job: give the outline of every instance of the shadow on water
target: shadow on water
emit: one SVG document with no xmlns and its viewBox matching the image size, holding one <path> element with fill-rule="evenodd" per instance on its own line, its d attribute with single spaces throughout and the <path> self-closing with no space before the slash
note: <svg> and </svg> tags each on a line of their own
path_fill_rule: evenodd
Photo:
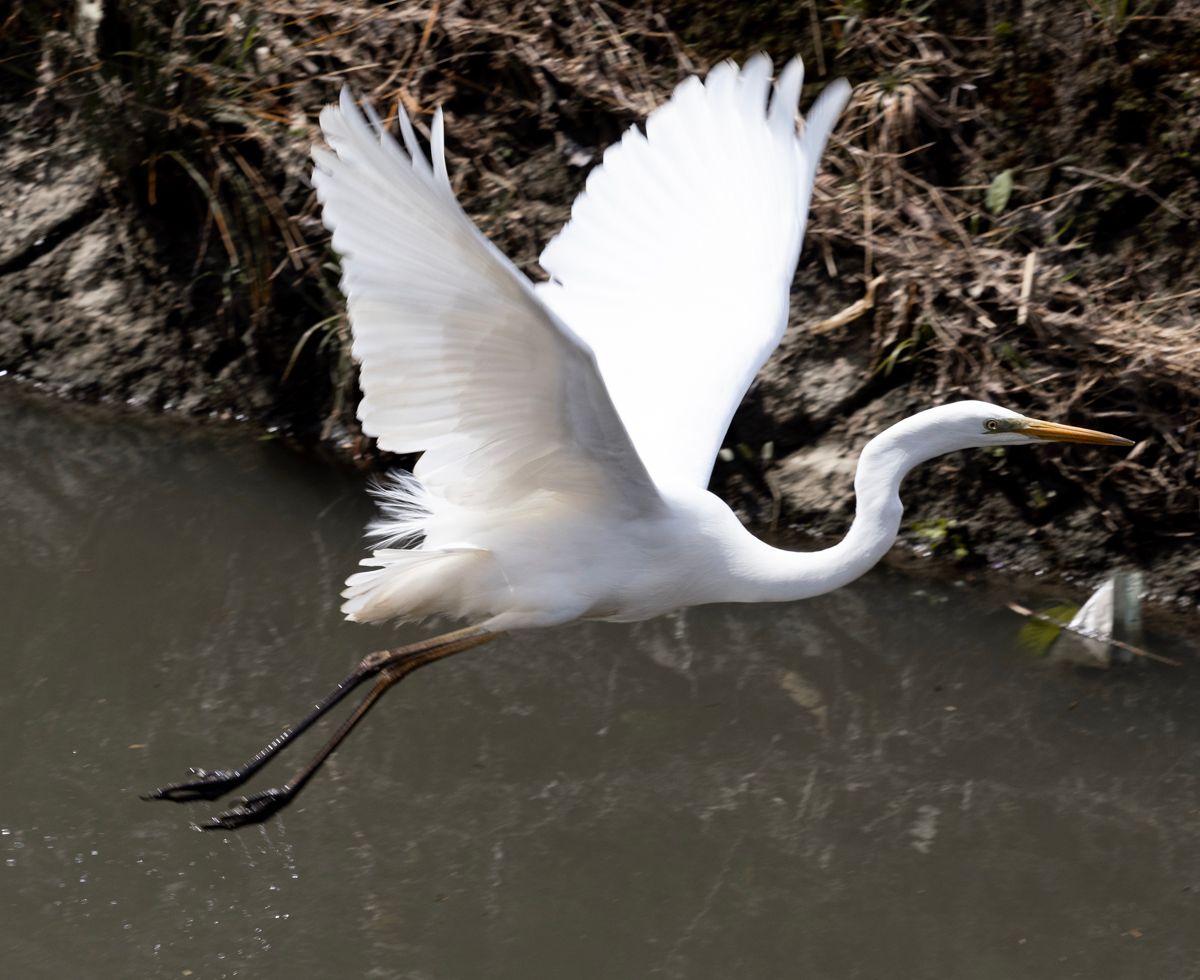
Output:
<svg viewBox="0 0 1200 980">
<path fill-rule="evenodd" d="M 1101 676 L 1058 669 L 1021 653 L 1001 595 L 880 572 L 832 596 L 793 606 L 708 608 L 636 626 L 590 625 L 515 637 L 416 675 L 389 698 L 283 818 L 236 834 L 198 834 L 187 826 L 220 806 L 145 804 L 136 795 L 195 766 L 234 763 L 278 730 L 367 650 L 415 637 L 416 631 L 353 627 L 339 620 L 336 591 L 358 558 L 368 505 L 356 481 L 244 438 L 105 418 L 8 396 L 0 404 L 7 454 L 0 472 L 3 780 L 0 814 L 0 971 L 6 976 L 534 978 L 1016 978 L 1200 976 L 1200 681 L 1182 643 L 1160 637 L 1159 650 L 1185 658 L 1183 670 L 1138 667 Z"/>
</svg>

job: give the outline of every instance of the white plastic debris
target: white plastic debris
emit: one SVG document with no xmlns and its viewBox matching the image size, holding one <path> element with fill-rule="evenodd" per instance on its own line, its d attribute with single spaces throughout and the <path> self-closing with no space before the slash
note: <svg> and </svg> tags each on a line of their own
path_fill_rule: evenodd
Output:
<svg viewBox="0 0 1200 980">
<path fill-rule="evenodd" d="M 1106 668 L 1117 662 L 1128 662 L 1133 655 L 1128 646 L 1142 644 L 1141 602 L 1144 575 L 1138 571 L 1117 571 L 1098 588 L 1066 626 L 1050 652 L 1056 659 L 1075 664 Z"/>
<path fill-rule="evenodd" d="M 1143 634 L 1142 601 L 1144 593 L 1144 577 L 1140 571 L 1115 571 L 1092 595 L 1069 622 L 1064 623 L 1048 615 L 1036 613 L 1015 604 L 1009 604 L 1010 608 L 1022 615 L 1060 627 L 1059 635 L 1049 647 L 1049 653 L 1055 660 L 1074 665 L 1106 669 L 1116 663 L 1128 662 L 1135 657 L 1143 657 L 1174 666 L 1180 666 L 1176 661 L 1152 653 L 1142 648 Z"/>
</svg>

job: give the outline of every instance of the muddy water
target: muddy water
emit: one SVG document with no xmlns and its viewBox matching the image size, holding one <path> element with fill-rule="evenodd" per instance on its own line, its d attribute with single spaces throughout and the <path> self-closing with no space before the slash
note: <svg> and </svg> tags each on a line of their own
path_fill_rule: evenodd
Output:
<svg viewBox="0 0 1200 980">
<path fill-rule="evenodd" d="M 335 608 L 338 584 L 360 555 L 360 527 L 369 510 L 357 483 L 263 443 L 63 411 L 9 396 L 0 403 L 4 458 L 0 467 L 0 663 L 0 976 L 31 978 L 227 977 L 576 978 L 1180 978 L 1200 975 L 1200 680 L 1184 641 L 1160 636 L 1157 648 L 1190 658 L 1184 669 L 1134 669 L 1099 677 L 1053 667 L 1020 651 L 1000 593 L 879 573 L 828 598 L 790 606 L 704 609 L 634 627 L 590 625 L 513 638 L 417 675 L 393 694 L 282 819 L 234 834 L 189 830 L 213 805 L 145 804 L 137 794 L 194 766 L 240 761 L 366 651 L 416 634 L 343 624 Z"/>
</svg>

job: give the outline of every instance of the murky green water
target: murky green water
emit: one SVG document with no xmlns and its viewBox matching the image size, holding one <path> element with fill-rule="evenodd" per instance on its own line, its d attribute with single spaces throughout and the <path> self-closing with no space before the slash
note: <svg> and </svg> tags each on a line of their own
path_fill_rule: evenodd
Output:
<svg viewBox="0 0 1200 980">
<path fill-rule="evenodd" d="M 186 766 L 235 763 L 293 718 L 363 653 L 418 634 L 342 623 L 335 594 L 361 552 L 360 528 L 370 509 L 357 483 L 266 444 L 48 407 L 9 395 L 0 404 L 1 625 L 0 976 L 30 978 L 228 977 L 515 978 L 1021 978 L 1200 977 L 1200 677 L 1183 642 L 1159 638 L 1157 650 L 1187 657 L 1187 666 L 1090 675 L 1049 666 L 1014 647 L 1016 621 L 996 593 L 877 574 L 828 598 L 790 606 L 709 608 L 634 627 L 591 625 L 513 637 L 418 674 L 392 693 L 283 818 L 236 833 L 198 834 L 188 823 L 221 807 L 142 803 L 137 793 L 181 776 Z"/>
</svg>

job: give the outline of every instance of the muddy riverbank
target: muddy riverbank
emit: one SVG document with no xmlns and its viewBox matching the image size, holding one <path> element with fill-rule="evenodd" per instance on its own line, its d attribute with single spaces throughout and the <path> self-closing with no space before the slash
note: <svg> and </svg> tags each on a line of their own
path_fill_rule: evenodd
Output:
<svg viewBox="0 0 1200 980">
<path fill-rule="evenodd" d="M 853 508 L 850 483 L 856 451 L 878 428 L 932 403 L 977 396 L 1037 415 L 1118 431 L 1138 441 L 1128 454 L 1071 448 L 953 455 L 917 470 L 906 484 L 906 545 L 962 570 L 1043 573 L 1089 581 L 1118 563 L 1145 567 L 1154 598 L 1190 605 L 1200 599 L 1198 459 L 1200 222 L 1200 11 L 1195 3 L 1158 2 L 1129 15 L 1121 5 L 1042 2 L 942 5 L 898 18 L 874 3 L 706 4 L 429 3 L 392 8 L 298 3 L 106 3 L 91 20 L 73 4 L 28 4 L 4 25 L 0 210 L 10 231 L 0 249 L 0 372 L 74 399 L 128 403 L 137 411 L 244 420 L 379 466 L 352 420 L 356 394 L 336 288 L 337 273 L 305 179 L 318 109 L 347 81 L 386 108 L 402 98 L 422 128 L 436 104 L 446 107 L 450 172 L 469 212 L 533 276 L 537 255 L 605 148 L 690 73 L 764 47 L 779 60 L 801 50 L 809 67 L 806 103 L 831 77 L 848 76 L 856 90 L 818 183 L 805 253 L 793 292 L 793 328 L 736 418 L 715 483 L 757 529 L 817 537 L 841 533 Z"/>
</svg>

